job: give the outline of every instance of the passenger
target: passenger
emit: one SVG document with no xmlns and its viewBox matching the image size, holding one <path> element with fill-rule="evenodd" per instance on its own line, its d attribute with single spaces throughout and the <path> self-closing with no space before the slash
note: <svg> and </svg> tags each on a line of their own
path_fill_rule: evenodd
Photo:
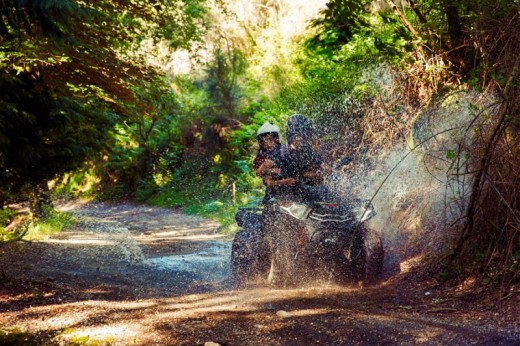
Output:
<svg viewBox="0 0 520 346">
<path fill-rule="evenodd" d="M 280 129 L 275 125 L 269 122 L 262 125 L 257 132 L 257 137 L 259 144 L 259 151 L 254 161 L 254 167 L 257 175 L 262 178 L 263 182 L 266 187 L 266 193 L 263 201 L 264 205 L 277 199 L 286 197 L 288 187 L 296 185 L 296 179 L 289 177 L 283 177 L 282 172 L 283 168 L 287 166 L 288 157 L 289 151 L 286 145 L 283 145 L 280 140 Z"/>
<path fill-rule="evenodd" d="M 284 177 L 282 173 L 283 168 L 287 166 L 289 150 L 287 146 L 281 143 L 280 138 L 280 129 L 275 125 L 269 122 L 262 125 L 257 132 L 257 137 L 259 145 L 259 150 L 254 161 L 254 167 L 257 175 L 262 178 L 263 182 L 266 187 L 265 195 L 262 202 L 263 206 L 261 232 L 262 241 L 259 250 L 258 262 L 253 265 L 261 272 L 267 271 L 271 265 L 271 255 L 273 247 L 273 240 L 272 231 L 277 221 L 278 211 L 275 201 L 286 199 L 292 187 L 297 184 L 296 179 Z"/>
</svg>

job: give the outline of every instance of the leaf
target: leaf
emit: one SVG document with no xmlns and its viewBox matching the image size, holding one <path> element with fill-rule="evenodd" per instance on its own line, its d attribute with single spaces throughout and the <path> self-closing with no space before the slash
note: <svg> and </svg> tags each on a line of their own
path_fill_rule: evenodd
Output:
<svg viewBox="0 0 520 346">
<path fill-rule="evenodd" d="M 20 66 L 13 64 L 12 66 L 14 70 L 15 70 L 17 75 L 24 72 L 25 70 L 26 69 L 22 66 Z"/>
<path fill-rule="evenodd" d="M 446 157 L 449 161 L 450 160 L 454 159 L 457 155 L 456 156 L 456 151 L 454 150 L 448 150 L 446 153 Z"/>
</svg>

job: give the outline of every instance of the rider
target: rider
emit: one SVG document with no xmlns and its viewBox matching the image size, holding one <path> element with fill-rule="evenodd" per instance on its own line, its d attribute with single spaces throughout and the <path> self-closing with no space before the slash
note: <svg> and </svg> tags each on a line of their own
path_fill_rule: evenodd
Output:
<svg viewBox="0 0 520 346">
<path fill-rule="evenodd" d="M 331 173 L 331 169 L 329 165 L 324 162 L 320 154 L 314 149 L 312 145 L 315 139 L 312 121 L 300 114 L 294 114 L 287 120 L 286 129 L 286 135 L 289 148 L 289 164 L 282 169 L 282 175 L 293 177 L 299 182 L 292 189 L 292 199 L 296 201 L 302 201 L 309 197 L 306 193 L 304 185 L 317 185 L 321 184 L 324 176 Z"/>
</svg>

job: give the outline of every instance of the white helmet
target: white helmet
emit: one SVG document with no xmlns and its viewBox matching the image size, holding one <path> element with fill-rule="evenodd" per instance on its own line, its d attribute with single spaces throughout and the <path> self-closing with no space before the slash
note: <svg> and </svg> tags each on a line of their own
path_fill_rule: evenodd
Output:
<svg viewBox="0 0 520 346">
<path fill-rule="evenodd" d="M 279 138 L 280 134 L 280 130 L 279 127 L 270 122 L 266 122 L 259 128 L 257 132 L 257 136 L 262 136 L 260 135 L 268 134 L 272 133 L 277 135 Z"/>
</svg>

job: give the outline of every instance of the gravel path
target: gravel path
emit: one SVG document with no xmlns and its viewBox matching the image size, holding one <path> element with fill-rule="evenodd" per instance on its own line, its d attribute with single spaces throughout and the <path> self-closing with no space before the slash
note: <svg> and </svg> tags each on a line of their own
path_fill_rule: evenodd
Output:
<svg viewBox="0 0 520 346">
<path fill-rule="evenodd" d="M 44 241 L 14 243 L 0 248 L 0 344 L 45 345 L 205 345 L 295 345 L 520 345 L 519 296 L 514 294 L 506 301 L 488 301 L 478 304 L 455 300 L 436 288 L 429 277 L 394 277 L 374 288 L 328 287 L 308 287 L 286 290 L 257 287 L 236 291 L 229 286 L 229 264 L 230 238 L 219 233 L 215 222 L 202 218 L 183 215 L 180 211 L 129 204 L 72 204 L 60 206 L 80 219 L 76 226 Z"/>
<path fill-rule="evenodd" d="M 85 277 L 89 281 L 94 273 L 104 284 L 115 286 L 127 294 L 142 298 L 159 297 L 217 290 L 228 287 L 230 242 L 231 238 L 218 233 L 218 223 L 204 218 L 184 215 L 180 210 L 129 204 L 90 203 L 83 205 L 62 205 L 63 210 L 69 209 L 80 221 L 74 229 L 62 233 L 45 242 L 56 246 L 59 252 L 72 252 L 70 256 L 58 256 L 65 261 L 56 266 L 57 273 L 65 274 L 64 268 L 69 268 L 71 274 L 77 277 Z M 52 262 L 57 258 L 51 254 Z"/>
</svg>

